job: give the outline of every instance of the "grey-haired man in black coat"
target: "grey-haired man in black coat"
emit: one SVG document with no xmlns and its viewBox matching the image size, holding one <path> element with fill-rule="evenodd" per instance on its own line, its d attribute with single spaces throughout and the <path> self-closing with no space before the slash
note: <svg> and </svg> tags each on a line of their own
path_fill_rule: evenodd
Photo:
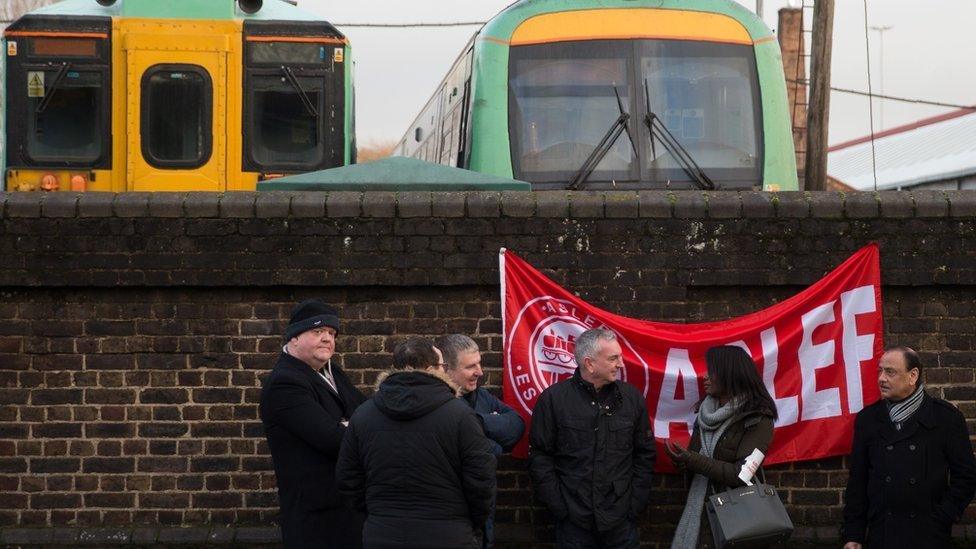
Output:
<svg viewBox="0 0 976 549">
<path fill-rule="evenodd" d="M 280 522 L 285 548 L 329 548 L 344 549 L 361 547 L 363 519 L 343 504 L 335 486 L 335 465 L 348 420 L 364 398 L 339 367 L 331 363 L 339 326 L 338 311 L 318 300 L 308 300 L 295 307 L 285 333 L 285 345 L 270 375 L 264 380 L 260 404 L 260 414 L 274 463 L 280 504 Z"/>
<path fill-rule="evenodd" d="M 917 352 L 905 346 L 888 349 L 879 361 L 878 382 L 882 399 L 860 411 L 856 416 L 842 531 L 844 549 L 878 548 L 913 549 L 950 547 L 951 525 L 958 520 L 976 492 L 976 462 L 964 417 L 953 405 L 926 393 L 920 379 L 922 365 Z"/>
</svg>

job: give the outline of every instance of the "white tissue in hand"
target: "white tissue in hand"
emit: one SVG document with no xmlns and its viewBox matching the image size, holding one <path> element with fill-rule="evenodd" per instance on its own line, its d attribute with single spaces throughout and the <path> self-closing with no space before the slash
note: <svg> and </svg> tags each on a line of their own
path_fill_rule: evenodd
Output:
<svg viewBox="0 0 976 549">
<path fill-rule="evenodd" d="M 738 478 L 744 482 L 748 486 L 754 485 L 751 481 L 765 457 L 764 453 L 756 448 L 750 455 L 746 457 L 739 474 L 738 473 Z"/>
</svg>

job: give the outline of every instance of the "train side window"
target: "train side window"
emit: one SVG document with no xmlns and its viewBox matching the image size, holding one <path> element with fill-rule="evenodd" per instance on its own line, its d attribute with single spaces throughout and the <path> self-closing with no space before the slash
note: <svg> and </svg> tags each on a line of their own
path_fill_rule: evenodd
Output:
<svg viewBox="0 0 976 549">
<path fill-rule="evenodd" d="M 141 93 L 141 136 L 143 157 L 151 166 L 162 168 L 197 168 L 207 163 L 212 153 L 212 120 L 213 84 L 209 73 L 202 67 L 194 65 L 167 65 L 153 65 L 143 75 Z"/>
<path fill-rule="evenodd" d="M 251 133 L 251 153 L 255 161 L 263 167 L 286 165 L 295 169 L 319 165 L 325 153 L 323 140 L 321 118 L 326 115 L 326 96 L 323 76 L 303 76 L 300 71 L 297 75 L 290 67 L 277 74 L 253 76 L 250 81 Z"/>
<path fill-rule="evenodd" d="M 69 161 L 79 163 L 95 162 L 102 156 L 104 139 L 101 135 L 103 111 L 102 102 L 104 90 L 102 73 L 97 71 L 85 71 L 73 70 L 66 64 L 57 70 L 32 71 L 27 74 L 29 83 L 37 82 L 29 98 L 27 117 L 27 154 L 34 162 Z"/>
</svg>

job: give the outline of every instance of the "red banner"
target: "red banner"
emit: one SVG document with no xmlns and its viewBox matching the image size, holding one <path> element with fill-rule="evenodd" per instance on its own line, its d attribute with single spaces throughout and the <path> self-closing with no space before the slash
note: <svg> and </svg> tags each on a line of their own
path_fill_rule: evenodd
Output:
<svg viewBox="0 0 976 549">
<path fill-rule="evenodd" d="M 556 284 L 514 254 L 503 249 L 500 254 L 501 291 L 504 337 L 504 401 L 517 410 L 529 425 L 534 404 L 545 388 L 574 374 L 574 339 L 586 329 L 604 326 L 617 333 L 626 365 L 620 377 L 644 393 L 658 445 L 657 470 L 672 470 L 663 450 L 663 442 L 669 438 L 686 445 L 695 421 L 694 405 L 704 396 L 705 351 L 715 345 L 738 345 L 747 350 L 756 362 L 761 376 L 779 411 L 774 438 L 765 463 L 770 464 L 808 460 L 846 454 L 850 451 L 854 414 L 880 397 L 876 381 L 876 366 L 882 352 L 882 318 L 879 253 L 875 243 L 861 249 L 824 278 L 797 295 L 758 312 L 721 322 L 682 324 L 645 321 L 618 316 L 588 304 Z M 527 454 L 526 437 L 513 453 L 524 458 Z"/>
</svg>

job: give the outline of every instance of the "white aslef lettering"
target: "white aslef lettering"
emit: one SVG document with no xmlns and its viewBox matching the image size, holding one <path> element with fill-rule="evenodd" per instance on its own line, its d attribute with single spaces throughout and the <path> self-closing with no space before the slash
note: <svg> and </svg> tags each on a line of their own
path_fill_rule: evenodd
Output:
<svg viewBox="0 0 976 549">
<path fill-rule="evenodd" d="M 861 314 L 876 312 L 876 303 L 874 285 L 861 287 L 841 293 L 841 316 L 843 325 L 842 340 L 842 350 L 846 376 L 848 408 L 849 413 L 858 413 L 863 407 L 863 394 L 861 368 L 861 362 L 873 358 L 874 338 L 874 333 L 861 334 L 857 333 L 856 315 Z"/>
<path fill-rule="evenodd" d="M 841 408 L 838 387 L 832 387 L 817 391 L 816 371 L 829 366 L 834 363 L 835 342 L 830 340 L 817 344 L 812 343 L 813 332 L 820 326 L 834 322 L 835 318 L 833 310 L 836 300 L 816 307 L 801 316 L 802 334 L 799 349 L 799 359 L 801 375 L 802 421 L 841 416 Z"/>
<path fill-rule="evenodd" d="M 654 431 L 656 437 L 662 439 L 670 439 L 670 423 L 675 422 L 685 423 L 690 434 L 693 430 L 695 420 L 694 407 L 699 398 L 697 375 L 691 362 L 687 349 L 671 348 L 666 359 L 664 376 L 655 414 Z M 680 377 L 683 390 L 683 399 L 676 398 L 676 391 Z"/>
</svg>

